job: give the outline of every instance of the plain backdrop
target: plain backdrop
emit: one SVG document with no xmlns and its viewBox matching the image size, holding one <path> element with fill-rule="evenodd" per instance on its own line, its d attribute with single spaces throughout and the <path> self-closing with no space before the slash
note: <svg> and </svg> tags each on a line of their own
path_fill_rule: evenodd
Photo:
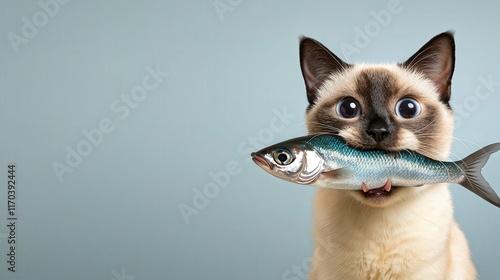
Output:
<svg viewBox="0 0 500 280">
<path fill-rule="evenodd" d="M 290 184 L 268 175 L 249 160 L 249 153 L 266 145 L 305 134 L 304 114 L 307 103 L 298 57 L 298 40 L 303 35 L 316 38 L 347 62 L 387 63 L 404 61 L 433 36 L 449 29 L 456 30 L 456 66 L 452 90 L 452 105 L 458 115 L 451 160 L 460 159 L 482 146 L 499 141 L 500 65 L 499 5 L 497 1 L 269 1 L 227 0 L 205 1 L 0 1 L 0 175 L 0 259 L 0 279 L 137 279 L 305 279 L 307 261 L 313 250 L 311 227 L 313 187 Z M 458 185 L 452 185 L 456 219 L 467 236 L 481 279 L 497 279 L 500 260 L 500 210 Z M 9 235 L 7 224 L 7 164 L 16 164 L 16 273 L 8 271 Z M 493 155 L 483 173 L 495 190 L 500 193 L 500 155 Z"/>
</svg>

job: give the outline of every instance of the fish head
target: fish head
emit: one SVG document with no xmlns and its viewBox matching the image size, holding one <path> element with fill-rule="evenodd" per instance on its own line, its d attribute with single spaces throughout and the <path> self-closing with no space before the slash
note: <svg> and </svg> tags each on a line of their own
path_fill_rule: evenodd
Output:
<svg viewBox="0 0 500 280">
<path fill-rule="evenodd" d="M 274 176 L 283 180 L 301 184 L 310 184 L 317 180 L 322 172 L 324 160 L 314 148 L 310 144 L 292 141 L 290 142 L 283 142 L 263 149 L 251 154 L 252 160 L 265 171 Z"/>
</svg>

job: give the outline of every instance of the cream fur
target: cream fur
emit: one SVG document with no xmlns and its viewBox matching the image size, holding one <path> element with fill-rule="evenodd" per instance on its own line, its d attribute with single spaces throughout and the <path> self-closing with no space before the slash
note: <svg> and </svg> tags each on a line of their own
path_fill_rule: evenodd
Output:
<svg viewBox="0 0 500 280">
<path fill-rule="evenodd" d="M 314 201 L 315 212 L 314 219 L 315 253 L 312 260 L 311 280 L 342 279 L 455 279 L 475 279 L 476 272 L 472 264 L 466 240 L 453 218 L 452 204 L 447 184 L 432 186 L 418 196 L 388 207 L 376 208 L 362 205 L 351 197 L 338 190 L 318 189 Z"/>
</svg>

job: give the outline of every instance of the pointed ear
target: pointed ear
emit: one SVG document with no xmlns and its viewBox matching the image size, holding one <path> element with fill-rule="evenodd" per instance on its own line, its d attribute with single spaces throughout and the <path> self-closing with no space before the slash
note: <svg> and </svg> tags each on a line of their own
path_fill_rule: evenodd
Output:
<svg viewBox="0 0 500 280">
<path fill-rule="evenodd" d="M 402 66 L 408 69 L 417 71 L 423 74 L 435 84 L 440 95 L 440 99 L 446 104 L 449 104 L 451 92 L 451 81 L 454 70 L 455 60 L 455 46 L 453 34 L 450 30 L 434 37 L 421 48 L 411 57 L 407 61 L 402 64 Z"/>
<path fill-rule="evenodd" d="M 302 37 L 300 41 L 300 64 L 307 91 L 307 97 L 310 105 L 313 105 L 317 98 L 318 90 L 324 81 L 332 74 L 339 71 L 345 70 L 349 65 L 344 62 L 319 42 L 311 38 Z"/>
</svg>

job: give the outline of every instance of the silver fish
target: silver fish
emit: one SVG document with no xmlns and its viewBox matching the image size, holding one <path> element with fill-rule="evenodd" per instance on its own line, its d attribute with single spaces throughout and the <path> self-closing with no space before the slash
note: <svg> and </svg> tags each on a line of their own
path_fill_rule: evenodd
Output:
<svg viewBox="0 0 500 280">
<path fill-rule="evenodd" d="M 302 184 L 334 189 L 373 191 L 381 192 L 390 190 L 392 186 L 417 187 L 422 185 L 447 182 L 459 184 L 500 208 L 500 199 L 481 174 L 481 170 L 488 160 L 490 155 L 500 150 L 500 143 L 491 144 L 473 153 L 462 160 L 451 162 L 437 161 L 410 150 L 394 152 L 379 150 L 360 150 L 349 147 L 340 137 L 330 134 L 318 134 L 296 138 L 273 145 L 251 154 L 253 161 L 260 167 L 270 174 L 286 181 Z"/>
</svg>

